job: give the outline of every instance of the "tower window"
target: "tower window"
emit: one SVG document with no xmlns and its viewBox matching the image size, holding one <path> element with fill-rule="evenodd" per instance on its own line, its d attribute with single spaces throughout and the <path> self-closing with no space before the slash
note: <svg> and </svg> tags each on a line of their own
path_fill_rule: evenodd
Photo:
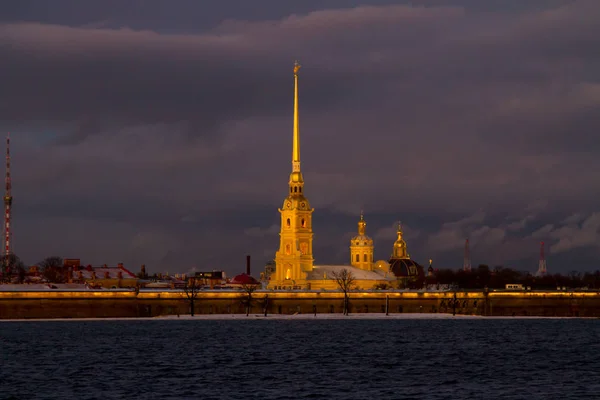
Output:
<svg viewBox="0 0 600 400">
<path fill-rule="evenodd" d="M 297 193 L 297 189 L 299 188 L 295 187 L 294 188 L 294 193 Z"/>
<path fill-rule="evenodd" d="M 364 254 L 363 257 L 363 261 L 366 262 L 368 261 L 367 254 Z"/>
<path fill-rule="evenodd" d="M 302 187 L 300 187 L 299 190 L 300 193 L 302 193 Z"/>
<path fill-rule="evenodd" d="M 290 188 L 290 193 L 294 192 L 293 191 L 293 189 L 291 186 Z"/>
<path fill-rule="evenodd" d="M 290 244 L 286 244 L 285 251 L 286 255 L 290 255 L 291 253 L 291 248 Z"/>
<path fill-rule="evenodd" d="M 291 220 L 288 218 L 286 221 L 286 226 L 289 228 L 291 225 Z"/>
<path fill-rule="evenodd" d="M 359 254 L 356 254 L 355 258 L 355 262 L 358 262 L 356 263 L 360 262 L 360 258 Z"/>
<path fill-rule="evenodd" d="M 302 228 L 305 228 L 306 226 L 306 222 L 304 218 L 302 219 L 301 220 L 301 224 Z"/>
</svg>

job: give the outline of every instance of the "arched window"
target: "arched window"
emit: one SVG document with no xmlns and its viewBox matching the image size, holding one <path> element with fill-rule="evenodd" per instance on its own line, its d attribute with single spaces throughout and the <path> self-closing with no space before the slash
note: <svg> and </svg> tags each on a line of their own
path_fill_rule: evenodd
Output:
<svg viewBox="0 0 600 400">
<path fill-rule="evenodd" d="M 294 188 L 294 192 L 297 193 L 297 189 L 299 188 L 295 187 Z"/>
<path fill-rule="evenodd" d="M 304 228 L 306 227 L 306 221 L 303 217 L 303 219 L 301 219 L 301 227 Z"/>
<path fill-rule="evenodd" d="M 290 255 L 291 253 L 291 248 L 290 244 L 286 244 L 285 251 L 286 255 Z"/>
<path fill-rule="evenodd" d="M 302 193 L 302 187 L 300 187 L 299 190 L 300 193 Z"/>
<path fill-rule="evenodd" d="M 287 268 L 286 275 L 285 279 L 288 280 L 290 279 L 291 272 L 289 268 L 288 270 Z"/>
<path fill-rule="evenodd" d="M 290 193 L 294 192 L 293 191 L 293 189 L 291 186 L 290 188 Z"/>
<path fill-rule="evenodd" d="M 368 260 L 366 252 L 363 256 L 363 261 L 365 262 L 369 261 Z"/>
<path fill-rule="evenodd" d="M 286 226 L 289 228 L 291 225 L 291 221 L 289 217 L 286 221 Z"/>
<path fill-rule="evenodd" d="M 360 257 L 359 254 L 356 254 L 355 258 L 355 262 L 359 263 L 358 262 L 360 261 Z"/>
</svg>

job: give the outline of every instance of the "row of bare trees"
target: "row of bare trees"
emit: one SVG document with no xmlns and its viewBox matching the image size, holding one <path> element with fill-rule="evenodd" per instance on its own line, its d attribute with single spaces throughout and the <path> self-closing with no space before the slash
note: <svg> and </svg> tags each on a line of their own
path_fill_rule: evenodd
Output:
<svg viewBox="0 0 600 400">
<path fill-rule="evenodd" d="M 331 274 L 337 285 L 339 290 L 343 293 L 343 315 L 349 315 L 349 306 L 350 292 L 356 288 L 356 280 L 352 273 L 346 269 L 342 269 Z M 255 299 L 253 295 L 257 289 L 257 285 L 242 285 L 241 290 L 242 293 L 238 299 L 244 307 L 246 311 L 246 316 L 249 316 L 252 307 L 256 301 L 260 302 L 264 314 L 266 317 L 269 303 L 269 299 L 267 295 L 260 299 Z M 195 306 L 200 293 L 202 292 L 203 284 L 201 280 L 193 278 L 187 279 L 183 290 L 189 303 L 189 307 L 191 316 L 195 316 Z"/>
<path fill-rule="evenodd" d="M 10 254 L 7 256 L 3 256 L 0 258 L 1 264 L 1 273 L 0 282 L 5 283 L 15 282 L 20 284 L 25 282 L 28 272 L 24 264 L 16 254 Z M 47 281 L 53 283 L 63 283 L 67 281 L 68 277 L 68 268 L 63 265 L 63 259 L 59 257 L 53 256 L 52 257 L 48 257 L 36 264 L 43 278 Z"/>
<path fill-rule="evenodd" d="M 183 290 L 189 303 L 191 316 L 195 316 L 195 307 L 197 299 L 204 286 L 202 280 L 191 277 L 193 278 L 187 278 Z M 246 316 L 248 316 L 255 300 L 253 294 L 257 290 L 257 285 L 241 285 L 242 293 L 239 298 L 239 300 L 246 310 Z M 263 311 L 266 315 L 268 303 L 268 294 L 262 301 Z"/>
<path fill-rule="evenodd" d="M 435 283 L 445 285 L 452 285 L 466 289 L 482 289 L 486 287 L 492 289 L 502 289 L 508 284 L 519 284 L 534 289 L 555 289 L 558 287 L 600 289 L 600 271 L 582 273 L 577 271 L 572 271 L 567 274 L 547 274 L 543 276 L 536 276 L 530 273 L 500 266 L 493 268 L 482 264 L 470 271 L 444 269 L 438 270 L 433 278 L 428 278 L 429 283 Z"/>
</svg>

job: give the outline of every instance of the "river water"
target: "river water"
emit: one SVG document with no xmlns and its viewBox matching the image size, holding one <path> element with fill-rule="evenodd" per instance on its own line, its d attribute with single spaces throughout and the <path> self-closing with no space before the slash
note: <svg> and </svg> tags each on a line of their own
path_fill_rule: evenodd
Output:
<svg viewBox="0 0 600 400">
<path fill-rule="evenodd" d="M 0 399 L 401 399 L 600 399 L 600 320 L 566 319 L 430 319 L 426 318 L 408 319 L 265 319 L 251 318 L 185 319 L 0 322 Z"/>
</svg>

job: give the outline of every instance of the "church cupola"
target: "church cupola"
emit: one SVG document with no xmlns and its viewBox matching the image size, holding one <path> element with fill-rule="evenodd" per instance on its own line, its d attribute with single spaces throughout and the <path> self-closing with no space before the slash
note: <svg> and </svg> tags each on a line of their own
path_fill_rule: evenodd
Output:
<svg viewBox="0 0 600 400">
<path fill-rule="evenodd" d="M 370 271 L 373 271 L 373 260 L 374 248 L 373 241 L 370 237 L 366 235 L 366 222 L 363 214 L 361 210 L 360 219 L 358 222 L 358 235 L 352 238 L 350 244 L 350 249 L 351 265 L 357 268 Z"/>
<path fill-rule="evenodd" d="M 403 238 L 402 224 L 399 221 L 397 231 L 397 239 L 394 245 L 392 258 L 397 259 L 409 259 L 410 257 L 407 251 L 407 247 L 406 243 Z"/>
</svg>

